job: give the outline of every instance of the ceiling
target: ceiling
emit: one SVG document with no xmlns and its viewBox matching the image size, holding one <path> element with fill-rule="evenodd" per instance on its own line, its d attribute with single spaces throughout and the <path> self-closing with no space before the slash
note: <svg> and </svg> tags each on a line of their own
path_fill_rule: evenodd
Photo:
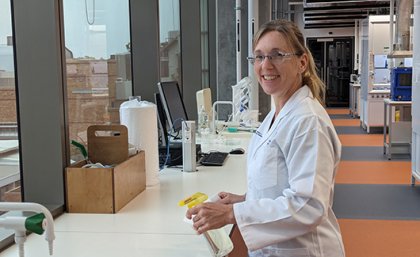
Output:
<svg viewBox="0 0 420 257">
<path fill-rule="evenodd" d="M 389 15 L 390 5 L 390 0 L 386 1 L 366 0 L 362 1 L 352 0 L 303 0 L 303 13 L 305 29 L 314 28 L 350 27 L 354 27 L 355 20 L 367 18 L 367 16 L 376 14 Z"/>
</svg>

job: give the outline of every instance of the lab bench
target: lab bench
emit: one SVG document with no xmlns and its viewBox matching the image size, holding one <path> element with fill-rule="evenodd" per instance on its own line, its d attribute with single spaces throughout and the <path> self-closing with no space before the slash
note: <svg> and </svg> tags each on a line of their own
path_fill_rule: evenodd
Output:
<svg viewBox="0 0 420 257">
<path fill-rule="evenodd" d="M 387 98 L 388 99 L 384 99 L 384 127 L 383 131 L 384 139 L 384 153 L 389 160 L 391 160 L 393 154 L 411 154 L 412 123 L 411 118 L 411 109 L 412 101 L 393 101 Z"/>
</svg>

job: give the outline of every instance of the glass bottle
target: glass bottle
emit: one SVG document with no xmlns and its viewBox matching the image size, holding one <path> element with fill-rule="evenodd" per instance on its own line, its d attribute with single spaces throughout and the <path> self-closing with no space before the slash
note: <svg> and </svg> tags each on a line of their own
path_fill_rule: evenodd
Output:
<svg viewBox="0 0 420 257">
<path fill-rule="evenodd" d="M 198 115 L 198 131 L 201 135 L 205 134 L 204 135 L 209 133 L 209 124 L 208 115 L 206 111 L 205 110 L 203 105 L 201 105 L 199 114 Z"/>
</svg>

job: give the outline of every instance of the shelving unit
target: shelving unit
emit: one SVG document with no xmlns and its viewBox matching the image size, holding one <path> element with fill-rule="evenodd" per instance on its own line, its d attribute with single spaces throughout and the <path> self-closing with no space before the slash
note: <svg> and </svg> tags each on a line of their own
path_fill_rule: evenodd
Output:
<svg viewBox="0 0 420 257">
<path fill-rule="evenodd" d="M 390 161 L 393 154 L 411 154 L 412 123 L 411 118 L 411 109 L 412 101 L 393 101 L 389 99 L 384 99 L 384 153 Z M 400 115 L 396 115 L 397 112 Z"/>
</svg>

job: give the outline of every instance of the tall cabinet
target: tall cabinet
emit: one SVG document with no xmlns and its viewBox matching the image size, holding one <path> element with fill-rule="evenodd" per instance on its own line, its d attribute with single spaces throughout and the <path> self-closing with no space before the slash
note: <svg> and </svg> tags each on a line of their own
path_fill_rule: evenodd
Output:
<svg viewBox="0 0 420 257">
<path fill-rule="evenodd" d="M 389 15 L 373 15 L 361 21 L 360 32 L 361 60 L 361 101 L 360 105 L 361 111 L 360 116 L 362 127 L 366 129 L 369 134 L 373 127 L 382 128 L 384 123 L 384 113 L 383 100 L 390 97 L 390 82 L 388 65 L 386 56 L 389 52 L 390 38 Z"/>
</svg>

